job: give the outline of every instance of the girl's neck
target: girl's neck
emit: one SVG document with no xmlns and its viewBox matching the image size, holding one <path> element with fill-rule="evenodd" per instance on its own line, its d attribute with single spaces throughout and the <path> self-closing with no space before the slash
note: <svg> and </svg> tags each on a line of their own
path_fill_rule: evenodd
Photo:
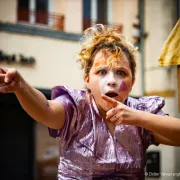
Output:
<svg viewBox="0 0 180 180">
<path fill-rule="evenodd" d="M 106 120 L 106 111 L 99 107 L 98 108 L 98 109 L 100 113 L 104 120 Z"/>
</svg>

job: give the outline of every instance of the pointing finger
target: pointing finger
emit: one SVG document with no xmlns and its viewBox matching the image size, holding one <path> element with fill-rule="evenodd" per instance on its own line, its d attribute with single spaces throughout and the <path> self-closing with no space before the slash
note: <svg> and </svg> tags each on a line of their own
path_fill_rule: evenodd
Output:
<svg viewBox="0 0 180 180">
<path fill-rule="evenodd" d="M 108 103 L 109 103 L 114 107 L 118 106 L 117 105 L 117 101 L 112 98 L 109 97 L 103 94 L 101 96 L 103 100 L 104 100 Z"/>
</svg>

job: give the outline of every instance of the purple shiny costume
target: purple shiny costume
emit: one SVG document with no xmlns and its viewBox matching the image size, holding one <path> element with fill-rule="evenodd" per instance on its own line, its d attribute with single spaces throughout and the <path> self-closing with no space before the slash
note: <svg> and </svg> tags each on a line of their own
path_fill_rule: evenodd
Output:
<svg viewBox="0 0 180 180">
<path fill-rule="evenodd" d="M 58 169 L 58 179 L 68 180 L 75 179 L 84 180 L 99 179 L 140 180 L 144 179 L 145 153 L 149 145 L 153 144 L 158 145 L 155 141 L 151 132 L 145 129 L 136 126 L 124 125 L 120 125 L 116 126 L 114 136 L 112 136 L 97 108 L 97 107 L 92 97 L 91 98 L 91 103 L 87 100 L 86 91 L 69 88 L 62 86 L 58 86 L 52 89 L 52 98 L 62 104 L 65 109 L 65 123 L 61 130 L 54 130 L 49 128 L 49 132 L 51 136 L 60 139 L 60 159 Z M 125 104 L 131 108 L 150 112 L 155 114 L 164 115 L 164 113 L 161 109 L 164 105 L 164 100 L 156 96 L 151 97 L 144 97 L 136 99 L 128 97 Z"/>
</svg>

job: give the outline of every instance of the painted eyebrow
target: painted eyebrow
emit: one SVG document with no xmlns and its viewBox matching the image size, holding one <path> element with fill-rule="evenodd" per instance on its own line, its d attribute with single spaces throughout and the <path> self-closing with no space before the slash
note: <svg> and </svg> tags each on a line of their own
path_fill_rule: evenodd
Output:
<svg viewBox="0 0 180 180">
<path fill-rule="evenodd" d="M 103 69 L 112 69 L 108 67 L 110 66 L 99 66 L 94 68 L 96 72 L 97 71 Z M 122 70 L 126 72 L 129 72 L 128 69 L 124 68 L 125 67 L 122 67 L 118 68 L 112 68 L 117 71 L 118 70 Z"/>
<path fill-rule="evenodd" d="M 122 67 L 118 68 L 113 68 L 116 70 L 123 70 L 129 72 L 128 69 L 124 68 L 125 67 Z"/>
<path fill-rule="evenodd" d="M 97 71 L 103 69 L 110 69 L 108 68 L 112 69 L 107 65 L 103 65 L 105 66 L 99 65 L 95 67 L 94 66 L 95 71 Z M 112 68 L 117 71 L 118 70 L 122 70 L 126 72 L 127 73 L 130 71 L 126 68 L 124 67 L 121 67 L 117 68 Z"/>
<path fill-rule="evenodd" d="M 106 66 L 98 66 L 94 68 L 95 70 L 108 69 L 110 67 Z"/>
<path fill-rule="evenodd" d="M 115 68 L 111 68 L 108 66 L 98 66 L 100 67 L 95 67 L 95 70 L 106 69 L 113 69 L 117 71 L 117 70 L 121 70 L 122 72 L 122 70 L 128 72 L 129 72 L 128 69 L 124 68 L 125 67 Z"/>
</svg>

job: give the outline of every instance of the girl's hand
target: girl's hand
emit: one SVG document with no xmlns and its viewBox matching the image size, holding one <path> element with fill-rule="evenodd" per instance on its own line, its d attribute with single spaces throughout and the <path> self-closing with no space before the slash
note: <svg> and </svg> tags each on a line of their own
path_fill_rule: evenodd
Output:
<svg viewBox="0 0 180 180">
<path fill-rule="evenodd" d="M 105 95 L 101 95 L 102 99 L 108 103 L 112 108 L 107 111 L 106 115 L 106 119 L 108 119 L 116 125 L 124 124 L 129 125 L 135 125 L 137 124 L 138 116 L 140 112 L 141 111 L 135 110 L 127 106 L 122 103 L 117 101 L 112 98 L 109 97 Z"/>
<path fill-rule="evenodd" d="M 21 77 L 19 73 L 16 69 L 12 69 L 8 68 L 0 67 L 0 93 L 7 93 L 14 92 L 20 87 Z"/>
</svg>

